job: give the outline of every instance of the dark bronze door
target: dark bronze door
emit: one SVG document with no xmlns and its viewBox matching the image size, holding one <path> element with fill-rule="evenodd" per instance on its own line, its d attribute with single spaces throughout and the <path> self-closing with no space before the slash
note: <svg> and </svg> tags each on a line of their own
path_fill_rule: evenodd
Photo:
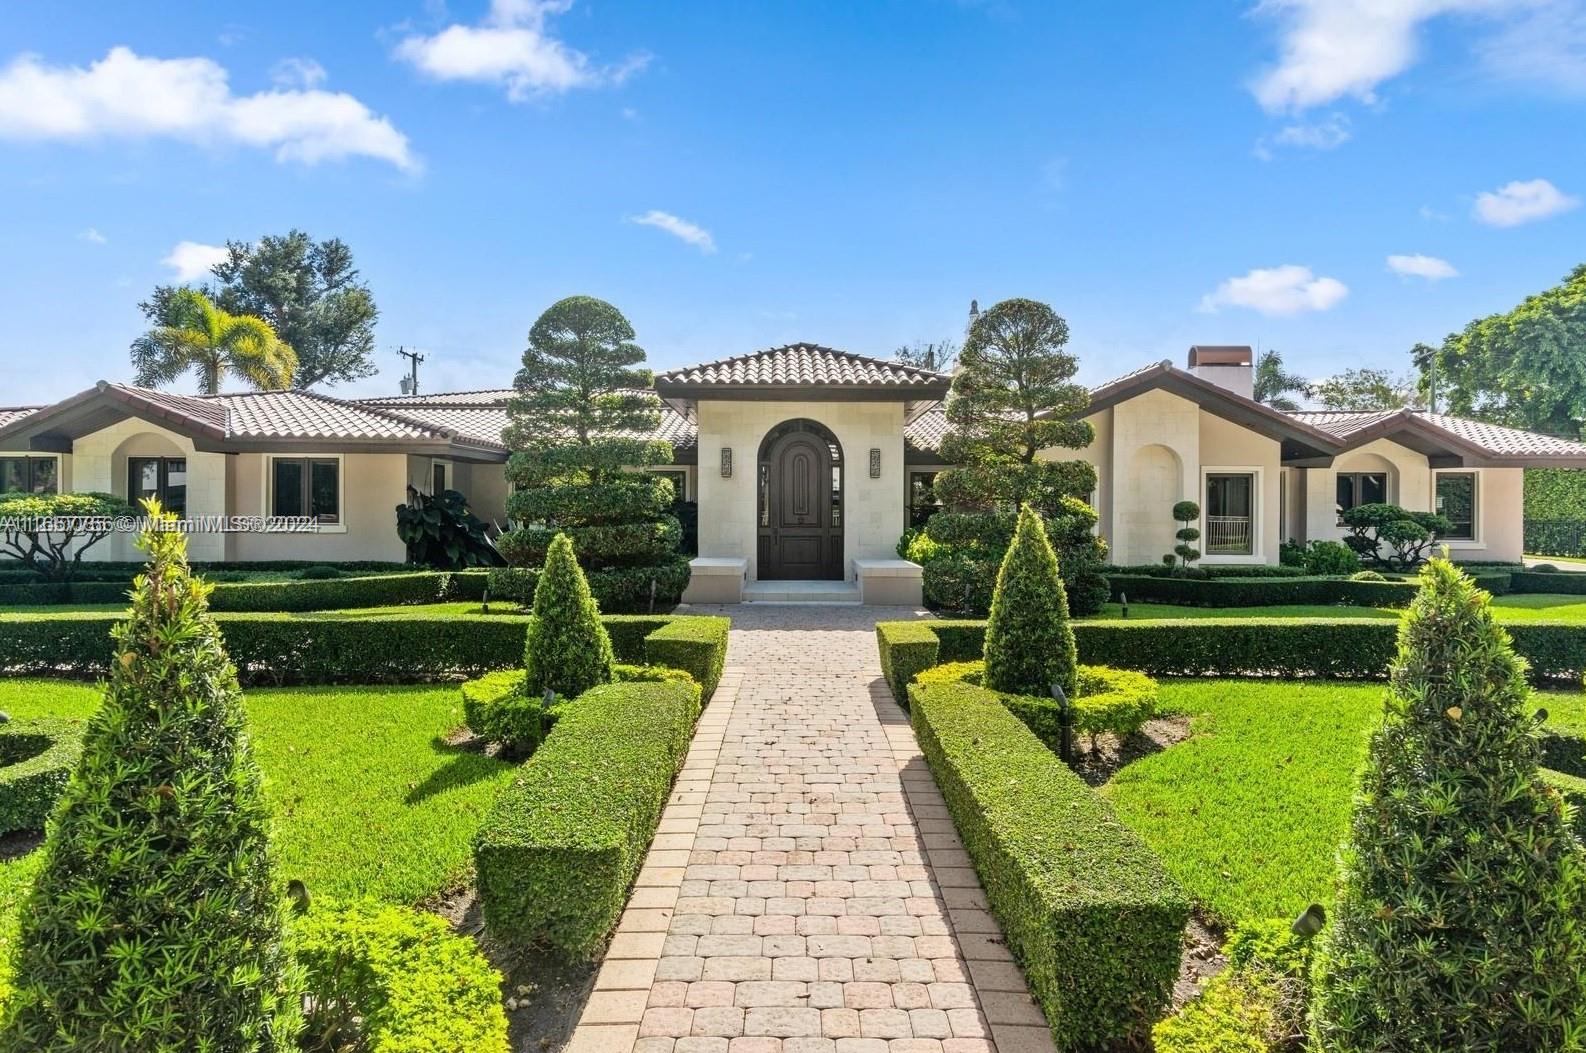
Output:
<svg viewBox="0 0 1586 1053">
<path fill-rule="evenodd" d="M 771 447 L 763 465 L 762 498 L 765 503 L 761 518 L 758 577 L 762 580 L 839 580 L 843 579 L 840 470 L 829 443 L 819 435 L 799 430 L 779 438 Z"/>
</svg>

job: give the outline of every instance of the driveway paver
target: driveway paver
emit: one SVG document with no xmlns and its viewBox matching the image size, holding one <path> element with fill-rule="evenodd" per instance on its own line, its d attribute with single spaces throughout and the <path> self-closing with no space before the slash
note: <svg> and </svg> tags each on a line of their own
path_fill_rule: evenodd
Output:
<svg viewBox="0 0 1586 1053">
<path fill-rule="evenodd" d="M 572 1053 L 1052 1053 L 1049 1031 L 1008 951 L 907 721 L 882 681 L 873 629 L 875 620 L 915 615 L 904 609 L 756 604 L 697 610 L 733 618 L 726 673 L 704 716 L 588 1005 L 566 1050 Z"/>
</svg>

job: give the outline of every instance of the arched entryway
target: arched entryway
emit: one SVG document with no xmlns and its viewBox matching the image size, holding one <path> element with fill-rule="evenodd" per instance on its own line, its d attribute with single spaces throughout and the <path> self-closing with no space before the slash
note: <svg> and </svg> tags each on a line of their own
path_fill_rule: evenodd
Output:
<svg viewBox="0 0 1586 1053">
<path fill-rule="evenodd" d="M 766 434 L 759 448 L 757 484 L 757 522 L 758 526 L 757 577 L 761 580 L 843 580 L 843 457 L 840 445 L 831 431 L 813 420 L 797 419 L 781 423 Z"/>
</svg>

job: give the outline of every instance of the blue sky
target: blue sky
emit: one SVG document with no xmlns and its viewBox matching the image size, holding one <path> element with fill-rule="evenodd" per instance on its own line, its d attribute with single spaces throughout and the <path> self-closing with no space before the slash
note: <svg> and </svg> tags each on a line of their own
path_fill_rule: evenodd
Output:
<svg viewBox="0 0 1586 1053">
<path fill-rule="evenodd" d="M 1097 382 L 1199 343 L 1259 343 L 1311 376 L 1358 364 L 1404 368 L 1407 350 L 1559 281 L 1586 252 L 1586 0 L 1270 0 L 1262 4 L 889 0 L 777 2 L 423 1 L 411 3 L 13 3 L 0 27 L 0 405 L 47 401 L 129 372 L 126 347 L 141 328 L 137 300 L 224 241 L 299 228 L 348 241 L 381 307 L 379 376 L 335 393 L 392 392 L 402 368 L 397 345 L 422 347 L 427 390 L 507 384 L 531 322 L 559 296 L 592 293 L 622 307 L 658 369 L 803 339 L 882 356 L 901 343 L 960 336 L 969 299 L 1041 298 L 1068 318 L 1085 380 Z"/>
</svg>

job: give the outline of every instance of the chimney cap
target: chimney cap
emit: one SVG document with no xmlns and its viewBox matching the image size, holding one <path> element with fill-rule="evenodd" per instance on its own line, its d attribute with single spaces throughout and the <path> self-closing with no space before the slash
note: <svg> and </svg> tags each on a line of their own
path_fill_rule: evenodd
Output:
<svg viewBox="0 0 1586 1053">
<path fill-rule="evenodd" d="M 1192 345 L 1189 350 L 1188 361 L 1189 368 L 1193 369 L 1202 366 L 1251 366 L 1253 361 L 1253 349 L 1247 345 Z"/>
</svg>

